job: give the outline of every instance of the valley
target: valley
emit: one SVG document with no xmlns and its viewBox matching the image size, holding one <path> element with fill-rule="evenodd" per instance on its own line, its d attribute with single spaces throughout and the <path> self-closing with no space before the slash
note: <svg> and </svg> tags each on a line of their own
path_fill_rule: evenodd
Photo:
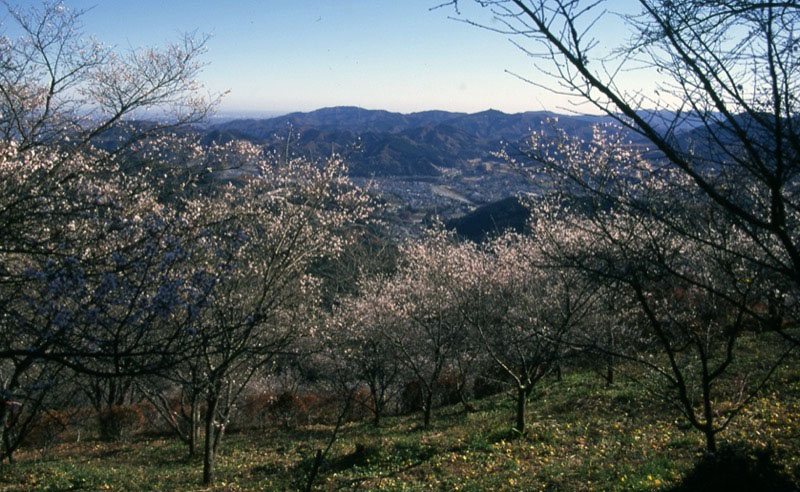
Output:
<svg viewBox="0 0 800 492">
<path fill-rule="evenodd" d="M 338 153 L 345 159 L 353 182 L 368 189 L 383 201 L 385 217 L 399 235 L 416 235 L 436 218 L 446 222 L 466 215 L 481 207 L 507 198 L 537 191 L 525 173 L 497 155 L 504 150 L 524 167 L 537 165 L 524 157 L 528 136 L 534 131 L 554 132 L 558 127 L 590 140 L 594 125 L 611 123 L 612 118 L 581 115 L 568 116 L 547 112 L 530 112 L 511 114 L 490 110 L 472 114 L 437 111 L 404 114 L 350 107 L 332 107 L 305 113 L 295 113 L 264 119 L 242 119 L 218 122 L 203 129 L 202 142 L 208 144 L 243 139 L 266 146 L 278 153 L 288 153 L 319 161 Z"/>
</svg>

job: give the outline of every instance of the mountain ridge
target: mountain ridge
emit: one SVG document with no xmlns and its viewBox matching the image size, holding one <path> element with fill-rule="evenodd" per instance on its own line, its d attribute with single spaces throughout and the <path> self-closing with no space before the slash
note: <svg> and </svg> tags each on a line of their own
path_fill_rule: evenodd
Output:
<svg viewBox="0 0 800 492">
<path fill-rule="evenodd" d="M 289 148 L 292 154 L 322 161 L 334 154 L 340 154 L 347 163 L 350 176 L 371 187 L 385 202 L 392 221 L 411 235 L 436 215 L 463 236 L 478 240 L 509 227 L 519 231 L 528 216 L 514 197 L 531 191 L 530 185 L 514 166 L 497 155 L 506 148 L 512 155 L 524 151 L 532 132 L 539 130 L 552 135 L 559 129 L 572 136 L 591 142 L 595 125 L 615 121 L 611 116 L 565 115 L 547 111 L 533 111 L 509 114 L 493 109 L 472 113 L 431 110 L 407 114 L 349 106 L 323 108 L 309 112 L 295 112 L 271 118 L 231 120 L 207 127 L 203 139 L 204 143 L 244 139 L 270 147 L 281 155 Z M 647 116 L 654 120 L 667 121 L 669 116 L 654 111 Z M 642 138 L 629 130 L 630 139 L 638 143 Z"/>
<path fill-rule="evenodd" d="M 232 120 L 210 126 L 204 138 L 206 142 L 223 142 L 236 138 L 242 138 L 262 144 L 277 145 L 289 138 L 295 152 L 310 158 L 325 158 L 332 152 L 346 154 L 352 174 L 356 176 L 433 176 L 441 173 L 441 169 L 465 169 L 477 160 L 496 161 L 494 154 L 508 144 L 517 144 L 535 130 L 551 124 L 566 127 L 573 133 L 589 138 L 593 124 L 610 119 L 601 117 L 560 115 L 547 111 L 532 111 L 511 114 L 492 109 L 474 113 L 451 112 L 440 110 L 430 110 L 405 114 L 381 110 L 373 110 L 352 106 L 325 107 L 311 112 L 295 112 L 271 118 Z"/>
</svg>

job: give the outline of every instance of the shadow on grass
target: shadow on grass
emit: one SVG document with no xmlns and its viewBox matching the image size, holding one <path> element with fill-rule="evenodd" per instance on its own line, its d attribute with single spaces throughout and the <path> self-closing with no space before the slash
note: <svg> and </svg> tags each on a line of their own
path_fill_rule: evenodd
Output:
<svg viewBox="0 0 800 492">
<path fill-rule="evenodd" d="M 367 445 L 357 443 L 352 451 L 343 455 L 326 460 L 322 464 L 321 470 L 327 472 L 338 472 L 357 467 L 367 467 L 373 465 L 406 465 L 410 464 L 418 465 L 432 458 L 437 453 L 433 448 L 415 443 L 396 443 L 392 446 L 383 448 L 375 444 Z M 314 458 L 310 456 L 297 465 L 297 470 L 307 470 L 311 468 Z"/>
<path fill-rule="evenodd" d="M 713 455 L 706 455 L 684 478 L 680 484 L 669 490 L 669 492 L 693 492 L 697 491 L 710 492 L 755 492 L 759 491 L 782 492 L 797 492 L 800 487 L 775 464 L 771 450 L 754 450 L 741 445 L 725 447 Z"/>
<path fill-rule="evenodd" d="M 350 478 L 348 482 L 350 486 L 377 477 L 389 477 L 416 468 L 436 455 L 436 449 L 416 443 L 407 443 L 399 442 L 389 446 L 383 447 L 373 444 L 365 445 L 357 442 L 352 451 L 339 456 L 324 460 L 320 466 L 319 471 L 320 475 L 359 469 L 360 477 Z M 315 458 L 310 455 L 296 465 L 293 473 L 296 478 L 294 485 L 301 489 L 314 465 Z M 393 472 L 388 473 L 380 471 L 384 467 L 396 468 Z"/>
</svg>

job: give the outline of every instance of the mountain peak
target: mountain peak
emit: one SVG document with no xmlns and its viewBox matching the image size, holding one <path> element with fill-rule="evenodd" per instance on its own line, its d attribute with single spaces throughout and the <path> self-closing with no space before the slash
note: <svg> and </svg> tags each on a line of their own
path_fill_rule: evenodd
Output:
<svg viewBox="0 0 800 492">
<path fill-rule="evenodd" d="M 490 109 L 475 113 L 471 116 L 508 116 L 508 114 L 503 112 L 502 111 L 490 108 Z"/>
</svg>

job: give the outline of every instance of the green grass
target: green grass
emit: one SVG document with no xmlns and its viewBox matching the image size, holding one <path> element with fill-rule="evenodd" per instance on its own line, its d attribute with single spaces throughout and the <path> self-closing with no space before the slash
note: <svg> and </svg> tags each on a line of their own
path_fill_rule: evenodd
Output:
<svg viewBox="0 0 800 492">
<path fill-rule="evenodd" d="M 477 402 L 477 412 L 464 414 L 460 405 L 437 410 L 432 429 L 421 430 L 418 415 L 387 418 L 378 430 L 366 422 L 347 423 L 331 452 L 316 481 L 318 490 L 438 490 L 665 491 L 677 487 L 686 476 L 701 483 L 715 468 L 707 463 L 700 434 L 686 427 L 668 406 L 653 402 L 637 385 L 623 380 L 606 390 L 601 379 L 592 373 L 567 372 L 561 382 L 545 380 L 530 402 L 526 436 L 512 434 L 513 402 L 501 396 Z M 141 438 L 125 444 L 110 444 L 93 441 L 59 444 L 45 455 L 34 449 L 22 450 L 15 465 L 4 466 L 0 472 L 0 491 L 128 490 L 204 490 L 227 491 L 294 490 L 305 481 L 316 449 L 324 447 L 332 428 L 318 424 L 292 430 L 248 431 L 227 435 L 217 469 L 217 484 L 208 490 L 200 486 L 202 460 L 185 458 L 185 448 L 174 438 Z M 792 362 L 778 374 L 764 395 L 752 403 L 721 436 L 722 443 L 734 443 L 729 468 L 752 469 L 759 475 L 792 482 L 800 490 L 800 371 Z"/>
</svg>

